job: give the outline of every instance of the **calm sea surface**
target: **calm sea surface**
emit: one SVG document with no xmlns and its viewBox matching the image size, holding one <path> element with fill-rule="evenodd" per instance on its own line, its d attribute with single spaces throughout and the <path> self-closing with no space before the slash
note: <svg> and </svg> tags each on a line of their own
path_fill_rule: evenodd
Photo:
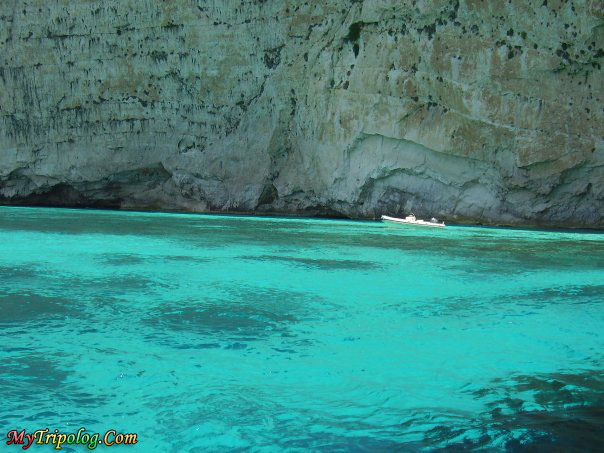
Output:
<svg viewBox="0 0 604 453">
<path fill-rule="evenodd" d="M 604 234 L 456 227 L 434 230 L 366 222 L 19 208 L 0 208 L 0 426 L 4 440 L 9 430 L 76 432 L 82 426 L 90 433 L 138 433 L 138 444 L 114 451 L 415 451 L 447 449 L 598 451 L 604 441 Z M 84 445 L 63 445 L 62 451 L 88 451 Z M 2 450 L 23 451 L 2 441 Z M 35 444 L 33 450 L 55 451 Z"/>
</svg>

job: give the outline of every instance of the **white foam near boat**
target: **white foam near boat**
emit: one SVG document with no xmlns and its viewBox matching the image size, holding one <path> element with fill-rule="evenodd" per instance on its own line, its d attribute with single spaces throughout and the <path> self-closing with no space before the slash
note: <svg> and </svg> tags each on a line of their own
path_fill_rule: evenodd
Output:
<svg viewBox="0 0 604 453">
<path fill-rule="evenodd" d="M 444 228 L 445 224 L 444 222 L 440 223 L 435 219 L 433 218 L 429 221 L 419 220 L 412 214 L 403 219 L 382 215 L 380 219 L 386 222 L 390 222 L 400 224 L 431 227 Z"/>
</svg>

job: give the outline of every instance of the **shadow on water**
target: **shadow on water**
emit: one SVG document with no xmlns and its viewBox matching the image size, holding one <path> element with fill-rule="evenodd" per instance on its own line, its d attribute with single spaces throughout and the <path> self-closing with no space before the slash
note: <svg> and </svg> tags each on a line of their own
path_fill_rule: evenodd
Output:
<svg viewBox="0 0 604 453">
<path fill-rule="evenodd" d="M 0 266 L 0 274 L 5 282 L 10 281 L 14 281 L 19 282 L 23 280 L 31 280 L 36 278 L 39 274 L 38 269 L 34 266 L 23 265 L 25 266 Z"/>
<path fill-rule="evenodd" d="M 132 298 L 137 298 L 143 295 L 152 295 L 161 294 L 173 288 L 175 284 L 148 278 L 141 274 L 118 274 L 97 278 L 49 272 L 39 272 L 27 267 L 2 268 L 6 272 L 2 274 L 3 279 L 0 283 L 0 326 L 30 328 L 59 327 L 80 329 L 82 325 L 90 324 L 77 321 L 83 318 L 96 319 L 96 326 L 103 319 L 98 316 L 98 309 L 110 310 L 115 314 L 136 315 L 137 309 L 132 303 Z"/>
<path fill-rule="evenodd" d="M 604 303 L 604 285 L 568 285 L 546 288 L 541 290 L 531 291 L 525 294 L 519 295 L 509 296 L 504 299 L 517 300 L 519 305 L 526 305 L 536 307 L 540 307 L 549 304 L 561 303 L 568 304 L 593 304 Z"/>
<path fill-rule="evenodd" d="M 475 399 L 485 401 L 488 411 L 473 420 L 436 426 L 427 433 L 424 441 L 427 446 L 437 447 L 438 451 L 477 451 L 496 449 L 507 451 L 530 452 L 571 451 L 594 452 L 599 451 L 604 442 L 604 373 L 600 370 L 588 370 L 580 373 L 555 373 L 531 376 L 523 375 L 515 376 L 510 379 L 495 379 L 490 387 L 471 391 Z"/>
<path fill-rule="evenodd" d="M 10 376 L 13 381 L 25 381 L 30 384 L 35 388 L 47 390 L 60 386 L 68 376 L 68 372 L 60 369 L 55 362 L 39 355 L 27 355 L 14 358 L 4 358 L 0 366 L 0 376 Z M 7 384 L 3 389 L 10 391 L 9 387 Z"/>
<path fill-rule="evenodd" d="M 290 314 L 274 312 L 257 307 L 252 304 L 241 304 L 229 302 L 210 305 L 200 305 L 191 300 L 190 304 L 184 303 L 180 304 L 176 303 L 161 306 L 153 312 L 152 316 L 145 318 L 143 323 L 154 328 L 155 332 L 151 337 L 162 338 L 169 343 L 179 345 L 179 339 L 166 335 L 165 328 L 173 332 L 177 331 L 207 338 L 212 344 L 222 340 L 237 339 L 255 340 L 277 332 L 282 333 L 287 329 L 287 325 L 296 322 L 296 318 Z"/>
<path fill-rule="evenodd" d="M 495 276 L 503 274 L 512 274 L 549 269 L 554 270 L 562 270 L 567 269 L 575 271 L 581 269 L 591 269 L 604 267 L 604 242 L 600 241 L 531 241 L 525 240 L 516 242 L 508 239 L 492 239 L 481 241 L 473 241 L 469 244 L 452 244 L 452 249 L 446 254 L 454 259 L 461 258 L 465 261 L 444 266 L 448 269 L 471 274 L 491 274 Z M 469 266 L 467 261 L 474 263 Z"/>
<path fill-rule="evenodd" d="M 129 266 L 136 265 L 145 264 L 146 261 L 144 257 L 132 254 L 105 254 L 98 260 L 101 264 L 113 266 Z"/>
<path fill-rule="evenodd" d="M 604 267 L 604 242 L 588 240 L 575 241 L 546 239 L 532 240 L 524 238 L 518 242 L 506 237 L 465 237 L 422 234 L 385 234 L 379 229 L 344 233 L 347 229 L 341 228 L 335 232 L 327 232 L 310 228 L 297 230 L 284 228 L 274 231 L 268 226 L 256 226 L 254 231 L 248 231 L 248 235 L 240 235 L 234 240 L 260 245 L 269 244 L 274 247 L 283 246 L 294 247 L 298 250 L 320 247 L 339 248 L 357 247 L 370 248 L 421 256 L 438 258 L 438 266 L 471 274 L 481 273 L 498 275 L 547 269 L 589 269 Z M 274 257 L 266 255 L 258 258 L 267 259 L 291 259 L 292 263 L 296 258 L 284 256 Z M 362 267 L 369 263 L 350 261 L 351 269 L 357 264 Z M 320 262 L 314 263 L 298 261 L 302 264 L 322 266 Z M 323 263 L 328 268 L 330 263 Z"/>
<path fill-rule="evenodd" d="M 235 439 L 241 444 L 277 446 L 284 449 L 309 449 L 313 451 L 373 451 L 404 452 L 437 451 L 582 452 L 600 452 L 604 434 L 601 428 L 604 422 L 604 377 L 601 371 L 588 370 L 575 373 L 554 373 L 539 375 L 520 375 L 505 379 L 495 379 L 488 388 L 467 391 L 474 398 L 483 403 L 486 410 L 480 413 L 437 407 L 415 408 L 407 412 L 388 407 L 375 407 L 360 416 L 362 406 L 355 406 L 354 415 L 338 415 L 325 411 L 284 408 L 273 404 L 270 395 L 254 392 L 254 387 L 240 389 L 239 393 L 233 394 L 226 390 L 207 394 L 184 419 L 194 424 L 202 424 L 210 420 L 221 420 L 227 428 L 231 420 L 234 425 L 257 425 L 268 418 L 271 430 L 261 429 L 253 438 L 244 436 Z M 388 425 L 372 422 L 371 417 L 387 413 L 402 420 L 398 425 Z M 168 412 L 162 415 L 162 426 L 183 426 L 183 419 Z M 287 417 L 279 416 L 287 409 Z"/>
<path fill-rule="evenodd" d="M 389 304 L 390 307 L 398 311 L 407 312 L 419 317 L 456 316 L 468 317 L 492 312 L 493 308 L 498 308 L 499 315 L 528 314 L 540 309 L 546 309 L 553 305 L 593 305 L 604 304 L 604 285 L 566 285 L 525 292 L 520 290 L 518 294 L 508 294 L 491 297 L 442 297 L 425 300 L 424 294 L 419 294 L 416 300 L 410 302 L 408 294 L 401 298 L 401 302 Z"/>
<path fill-rule="evenodd" d="M 178 283 L 150 278 L 142 273 L 117 273 L 113 275 L 101 277 L 82 277 L 70 275 L 64 275 L 59 284 L 50 286 L 51 289 L 83 298 L 89 298 L 94 295 L 93 299 L 118 297 L 142 294 L 153 294 L 157 292 L 169 290 L 176 287 Z"/>
<path fill-rule="evenodd" d="M 160 257 L 160 258 L 168 262 L 172 262 L 195 263 L 207 263 L 213 261 L 209 258 L 204 258 L 191 256 L 181 255 L 164 255 Z"/>
<path fill-rule="evenodd" d="M 151 325 L 156 324 L 162 327 L 167 327 L 173 330 L 180 330 L 210 335 L 219 334 L 237 335 L 249 337 L 255 337 L 264 332 L 269 332 L 275 330 L 284 323 L 290 323 L 296 321 L 292 315 L 281 315 L 249 305 L 229 304 L 217 306 L 194 307 L 183 305 L 176 307 L 171 304 L 163 307 L 156 311 L 157 316 L 146 320 Z"/>
<path fill-rule="evenodd" d="M 129 253 L 111 253 L 109 254 L 105 254 L 98 258 L 98 262 L 102 265 L 117 266 L 134 266 L 150 264 L 153 265 L 161 264 L 162 262 L 171 263 L 204 263 L 211 262 L 211 259 L 192 256 L 180 255 L 160 255 L 154 256 L 140 255 Z"/>
<path fill-rule="evenodd" d="M 160 305 L 142 320 L 143 324 L 153 328 L 152 332 L 147 335 L 147 339 L 178 348 L 199 348 L 216 347 L 230 341 L 245 342 L 259 340 L 272 336 L 289 337 L 291 326 L 300 322 L 300 317 L 306 315 L 309 303 L 318 303 L 317 298 L 301 293 L 271 288 L 238 287 L 225 289 L 227 295 L 224 299 L 212 298 L 179 301 Z M 184 335 L 173 335 L 176 331 Z"/>
<path fill-rule="evenodd" d="M 376 269 L 382 266 L 371 261 L 352 260 L 318 259 L 288 256 L 266 255 L 261 255 L 259 256 L 241 256 L 240 259 L 262 261 L 268 261 L 283 262 L 310 268 L 324 270 L 355 270 Z"/>
<path fill-rule="evenodd" d="M 59 320 L 63 320 L 69 317 L 78 317 L 82 315 L 82 311 L 74 305 L 73 301 L 69 299 L 58 297 L 49 297 L 35 294 L 25 293 L 18 293 L 14 294 L 0 294 L 0 326 L 18 325 L 31 322 L 42 323 L 46 323 Z"/>
<path fill-rule="evenodd" d="M 57 356 L 41 355 L 35 353 L 17 356 L 4 356 L 0 366 L 0 391 L 2 395 L 2 405 L 3 409 L 0 413 L 0 426 L 21 426 L 26 422 L 44 425 L 45 421 L 55 426 L 71 416 L 82 421 L 90 412 L 90 408 L 95 408 L 107 403 L 111 395 L 94 395 L 74 384 L 69 382 L 70 373 L 66 364 L 61 363 L 61 358 Z"/>
</svg>

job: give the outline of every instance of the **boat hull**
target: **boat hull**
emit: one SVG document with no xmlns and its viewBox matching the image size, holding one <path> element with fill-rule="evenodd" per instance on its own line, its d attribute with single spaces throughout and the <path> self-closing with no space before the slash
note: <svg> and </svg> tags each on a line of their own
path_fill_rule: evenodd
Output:
<svg viewBox="0 0 604 453">
<path fill-rule="evenodd" d="M 386 216 L 382 214 L 381 219 L 382 221 L 395 224 L 400 224 L 404 225 L 424 227 L 439 228 L 444 228 L 446 225 L 443 223 L 437 223 L 420 220 L 411 221 L 403 219 Z"/>
</svg>

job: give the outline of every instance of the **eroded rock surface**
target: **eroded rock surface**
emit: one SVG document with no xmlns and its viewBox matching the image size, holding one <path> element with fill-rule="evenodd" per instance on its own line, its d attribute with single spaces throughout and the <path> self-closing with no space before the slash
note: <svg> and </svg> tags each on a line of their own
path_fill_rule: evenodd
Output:
<svg viewBox="0 0 604 453">
<path fill-rule="evenodd" d="M 4 204 L 42 204 L 201 211 L 245 211 L 373 217 L 381 214 L 435 216 L 449 221 L 604 228 L 604 116 L 603 107 L 604 7 L 600 0 L 559 1 L 401 0 L 266 1 L 184 0 L 5 0 L 0 3 L 0 200 Z"/>
</svg>

